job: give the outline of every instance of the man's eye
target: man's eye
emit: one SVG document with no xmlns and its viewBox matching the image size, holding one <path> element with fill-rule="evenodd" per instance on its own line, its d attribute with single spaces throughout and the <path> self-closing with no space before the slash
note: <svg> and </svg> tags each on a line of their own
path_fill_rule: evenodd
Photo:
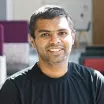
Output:
<svg viewBox="0 0 104 104">
<path fill-rule="evenodd" d="M 59 36 L 65 36 L 69 33 L 65 32 L 59 32 L 59 34 L 58 32 Z"/>
<path fill-rule="evenodd" d="M 41 34 L 41 37 L 49 37 L 51 35 L 48 33 L 45 33 Z"/>
</svg>

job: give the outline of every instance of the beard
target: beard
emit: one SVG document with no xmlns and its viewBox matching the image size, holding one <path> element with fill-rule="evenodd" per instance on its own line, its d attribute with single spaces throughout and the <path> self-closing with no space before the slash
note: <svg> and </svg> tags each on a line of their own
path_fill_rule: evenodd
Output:
<svg viewBox="0 0 104 104">
<path fill-rule="evenodd" d="M 69 55 L 71 51 L 71 47 L 70 49 L 62 45 L 50 45 L 45 48 L 45 52 L 44 52 L 37 50 L 38 52 L 39 58 L 46 62 L 50 64 L 58 64 L 63 62 L 67 60 L 68 60 Z M 61 50 L 58 52 L 51 52 L 48 50 L 53 49 L 55 48 L 59 48 Z"/>
</svg>

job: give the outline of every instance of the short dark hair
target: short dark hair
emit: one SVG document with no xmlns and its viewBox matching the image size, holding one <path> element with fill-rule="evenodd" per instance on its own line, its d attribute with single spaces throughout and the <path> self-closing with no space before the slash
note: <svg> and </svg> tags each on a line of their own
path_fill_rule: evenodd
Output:
<svg viewBox="0 0 104 104">
<path fill-rule="evenodd" d="M 75 32 L 74 27 L 73 29 L 74 24 L 72 19 L 70 15 L 69 16 L 68 12 L 65 11 L 64 8 L 58 6 L 52 5 L 47 5 L 43 6 L 40 8 L 34 13 L 32 15 L 30 19 L 29 28 L 30 34 L 35 40 L 35 34 L 34 33 L 36 26 L 36 24 L 37 20 L 42 19 L 52 19 L 56 17 L 65 17 L 69 23 L 70 29 L 71 27 L 72 32 Z"/>
</svg>

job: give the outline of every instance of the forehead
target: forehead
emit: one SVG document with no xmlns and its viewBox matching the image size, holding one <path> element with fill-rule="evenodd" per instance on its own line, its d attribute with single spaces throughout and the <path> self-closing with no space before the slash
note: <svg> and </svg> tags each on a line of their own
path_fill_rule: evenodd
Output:
<svg viewBox="0 0 104 104">
<path fill-rule="evenodd" d="M 45 29 L 49 30 L 53 29 L 51 30 L 60 29 L 70 29 L 67 19 L 64 17 L 56 17 L 52 19 L 41 19 L 37 20 L 36 25 L 36 30 L 41 29 Z"/>
</svg>

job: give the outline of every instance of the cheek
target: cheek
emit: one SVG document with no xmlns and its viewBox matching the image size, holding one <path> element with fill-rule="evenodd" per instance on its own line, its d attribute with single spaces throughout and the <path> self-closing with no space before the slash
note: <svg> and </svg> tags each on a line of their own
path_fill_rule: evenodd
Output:
<svg viewBox="0 0 104 104">
<path fill-rule="evenodd" d="M 37 40 L 39 41 L 35 41 L 36 47 L 36 48 L 38 51 L 42 51 L 45 50 L 46 44 L 46 42 L 41 40 Z"/>
<path fill-rule="evenodd" d="M 74 45 L 73 44 L 73 40 L 72 36 L 68 35 L 70 36 L 67 36 L 64 40 L 64 42 L 70 46 Z"/>
</svg>

